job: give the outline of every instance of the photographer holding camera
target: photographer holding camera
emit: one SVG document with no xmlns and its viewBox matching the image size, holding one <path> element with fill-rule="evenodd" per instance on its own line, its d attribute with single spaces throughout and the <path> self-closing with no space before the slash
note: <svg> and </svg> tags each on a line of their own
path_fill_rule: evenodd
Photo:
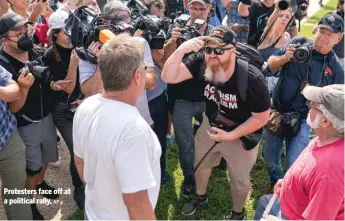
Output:
<svg viewBox="0 0 345 221">
<path fill-rule="evenodd" d="M 343 20 L 340 16 L 333 14 L 326 14 L 319 22 L 314 41 L 300 37 L 296 37 L 290 40 L 288 45 L 279 50 L 269 58 L 267 64 L 272 71 L 281 69 L 278 82 L 272 94 L 273 106 L 269 121 L 264 132 L 264 141 L 263 156 L 267 164 L 272 187 L 279 179 L 283 178 L 283 170 L 280 161 L 281 152 L 284 140 L 286 141 L 286 163 L 284 172 L 290 167 L 307 145 L 309 141 L 310 129 L 306 121 L 308 110 L 305 99 L 300 91 L 307 85 L 311 85 L 320 87 L 332 84 L 344 84 L 344 71 L 335 53 L 332 49 L 343 37 L 344 27 Z"/>
<path fill-rule="evenodd" d="M 250 181 L 250 172 L 256 161 L 260 137 L 256 141 L 251 147 L 245 150 L 240 138 L 258 131 L 265 125 L 269 117 L 270 99 L 265 79 L 261 71 L 253 64 L 245 61 L 236 55 L 236 35 L 228 26 L 216 26 L 209 35 L 192 39 L 182 44 L 166 62 L 162 72 L 162 79 L 170 84 L 174 84 L 191 79 L 195 82 L 202 82 L 204 93 L 203 97 L 206 103 L 206 110 L 202 124 L 195 137 L 196 143 L 194 165 L 196 184 L 196 195 L 182 208 L 182 213 L 186 215 L 193 215 L 198 208 L 206 204 L 208 200 L 206 193 L 208 183 L 213 167 L 218 165 L 222 157 L 226 160 L 230 176 L 231 194 L 233 201 L 233 210 L 230 220 L 241 220 L 245 218 L 242 210 L 249 191 Z M 236 127 L 226 131 L 219 129 L 226 124 L 220 123 L 218 119 L 223 119 Z M 202 57 L 196 54 L 203 50 Z"/>
<path fill-rule="evenodd" d="M 11 12 L 4 15 L 0 18 L 0 36 L 3 46 L 0 52 L 0 65 L 13 74 L 12 78 L 20 84 L 21 88 L 21 98 L 9 104 L 10 109 L 16 114 L 17 120 L 18 131 L 26 146 L 26 162 L 28 178 L 26 188 L 30 190 L 40 189 L 53 192 L 50 194 L 42 194 L 48 198 L 56 198 L 59 196 L 53 193 L 54 189 L 47 184 L 43 179 L 48 163 L 58 161 L 58 156 L 56 135 L 56 130 L 51 112 L 50 94 L 52 90 L 62 90 L 72 82 L 63 80 L 54 82 L 50 81 L 50 73 L 48 68 L 40 66 L 40 61 L 41 53 L 34 48 L 32 37 L 28 33 L 27 22 L 19 15 Z M 44 219 L 36 207 L 36 203 L 31 205 L 34 219 Z M 25 84 L 21 83 L 22 81 L 29 82 Z"/>
<path fill-rule="evenodd" d="M 49 22 L 50 28 L 47 34 L 50 37 L 51 45 L 45 53 L 43 57 L 43 61 L 46 66 L 50 68 L 53 81 L 64 80 L 71 81 L 71 84 L 60 91 L 53 91 L 51 100 L 51 104 L 53 112 L 53 117 L 54 123 L 64 140 L 67 146 L 71 156 L 70 163 L 70 170 L 72 181 L 74 188 L 74 198 L 79 208 L 84 208 L 84 186 L 77 172 L 73 158 L 74 154 L 73 149 L 73 140 L 72 133 L 74 112 L 77 107 L 73 104 L 78 104 L 82 96 L 80 89 L 78 74 L 78 69 L 79 59 L 68 36 L 64 33 L 63 28 L 66 26 L 65 21 L 68 17 L 68 13 L 62 10 L 60 10 L 53 13 L 49 18 Z"/>
<path fill-rule="evenodd" d="M 26 184 L 25 159 L 25 146 L 17 130 L 17 122 L 15 117 L 11 112 L 7 104 L 13 102 L 16 100 L 20 99 L 21 93 L 21 88 L 12 78 L 11 74 L 0 65 L 0 135 L 1 139 L 0 144 L 0 167 L 1 169 L 0 176 L 2 184 L 2 188 L 12 190 L 18 189 L 19 190 L 23 190 Z M 32 215 L 29 204 L 14 204 L 4 203 L 5 212 L 8 220 L 32 220 Z M 28 198 L 28 194 L 9 194 L 4 192 L 2 196 L 4 202 L 7 202 L 13 199 L 24 198 L 22 199 Z M 20 84 L 23 85 L 32 84 L 32 78 L 27 79 L 21 78 Z"/>
<path fill-rule="evenodd" d="M 274 5 L 279 3 L 279 1 L 271 0 L 241 0 L 238 9 L 239 15 L 245 18 L 249 17 L 249 23 L 248 44 L 256 48 L 259 46 L 260 39 L 262 35 L 267 24 L 268 19 L 274 11 L 276 6 Z M 295 20 L 293 19 L 291 22 L 290 33 L 292 37 L 297 36 L 298 33 Z M 283 8 L 280 10 L 284 10 L 287 8 Z M 288 2 L 289 1 L 284 0 L 282 1 Z M 290 2 L 285 4 L 291 4 Z"/>
</svg>

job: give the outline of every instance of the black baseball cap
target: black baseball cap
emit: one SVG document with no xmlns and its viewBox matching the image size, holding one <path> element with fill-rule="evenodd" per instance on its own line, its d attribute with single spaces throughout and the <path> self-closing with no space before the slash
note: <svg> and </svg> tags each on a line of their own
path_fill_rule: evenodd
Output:
<svg viewBox="0 0 345 221">
<path fill-rule="evenodd" d="M 189 0 L 188 4 L 190 5 L 191 4 L 195 2 L 198 2 L 206 6 L 206 5 L 211 4 L 211 0 Z"/>
<path fill-rule="evenodd" d="M 6 35 L 8 31 L 17 31 L 21 29 L 23 27 L 28 24 L 32 24 L 32 22 L 30 22 L 26 21 L 23 17 L 15 13 L 11 12 L 5 14 L 0 17 L 0 36 L 1 38 L 5 36 Z"/>
<path fill-rule="evenodd" d="M 217 26 L 209 33 L 208 37 L 205 42 L 210 41 L 214 41 L 219 45 L 223 47 L 224 46 L 229 44 L 236 45 L 236 41 L 237 37 L 234 31 L 229 28 L 228 26 L 220 25 L 221 26 Z"/>
<path fill-rule="evenodd" d="M 344 32 L 344 21 L 342 17 L 334 13 L 328 13 L 324 15 L 319 22 L 317 27 L 321 28 L 325 28 L 330 30 L 335 33 Z"/>
</svg>

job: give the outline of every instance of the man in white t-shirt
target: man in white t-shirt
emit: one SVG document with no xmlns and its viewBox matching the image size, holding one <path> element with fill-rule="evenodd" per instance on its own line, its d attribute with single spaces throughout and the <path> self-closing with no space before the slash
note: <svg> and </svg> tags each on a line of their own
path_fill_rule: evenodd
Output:
<svg viewBox="0 0 345 221">
<path fill-rule="evenodd" d="M 137 99 L 143 92 L 146 79 L 145 74 L 146 66 L 144 60 L 144 46 L 138 39 L 125 35 L 120 35 L 103 45 L 99 57 L 99 67 L 104 89 L 103 93 L 89 97 L 79 106 L 74 117 L 73 134 L 75 161 L 80 178 L 85 181 L 85 218 L 92 220 L 113 220 L 118 219 L 125 220 L 129 219 L 150 220 L 155 219 L 154 209 L 158 199 L 160 184 L 160 164 L 161 148 L 157 137 L 148 124 L 143 118 L 135 106 Z"/>
</svg>

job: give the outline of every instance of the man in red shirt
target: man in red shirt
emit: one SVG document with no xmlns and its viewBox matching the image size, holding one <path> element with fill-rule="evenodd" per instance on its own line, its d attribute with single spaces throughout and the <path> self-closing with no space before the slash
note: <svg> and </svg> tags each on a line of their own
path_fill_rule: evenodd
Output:
<svg viewBox="0 0 345 221">
<path fill-rule="evenodd" d="M 272 195 L 266 195 L 261 197 L 258 204 L 254 220 L 275 220 L 279 219 L 310 220 L 344 220 L 344 89 L 344 85 L 337 84 L 319 88 L 321 87 L 308 86 L 303 90 L 303 94 L 309 102 L 310 109 L 307 121 L 311 128 L 315 131 L 316 135 L 287 172 L 284 178 L 278 181 L 274 188 L 274 192 L 279 198 L 275 202 L 268 216 L 262 218 L 266 206 Z"/>
</svg>

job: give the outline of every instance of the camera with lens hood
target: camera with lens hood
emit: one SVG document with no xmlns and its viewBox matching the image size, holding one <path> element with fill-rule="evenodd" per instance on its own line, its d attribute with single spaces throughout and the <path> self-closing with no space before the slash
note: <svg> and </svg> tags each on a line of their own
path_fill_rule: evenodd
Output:
<svg viewBox="0 0 345 221">
<path fill-rule="evenodd" d="M 205 21 L 200 19 L 196 19 L 192 24 L 188 24 L 188 23 L 190 20 L 190 16 L 185 14 L 183 14 L 178 17 L 178 19 L 177 17 L 174 26 L 174 27 L 178 27 L 182 29 L 181 32 L 182 35 L 176 40 L 177 46 L 179 46 L 184 42 L 193 38 L 198 37 L 200 36 L 199 32 L 198 32 L 205 22 Z"/>
<path fill-rule="evenodd" d="M 307 39 L 303 38 L 299 43 L 297 43 L 296 49 L 293 54 L 293 56 L 294 60 L 298 63 L 307 63 L 311 57 L 313 48 L 312 45 L 307 42 Z"/>
<path fill-rule="evenodd" d="M 27 61 L 26 63 L 25 61 L 25 65 L 21 70 L 20 68 L 19 74 L 23 73 L 24 71 L 26 74 L 31 73 L 35 78 L 35 79 L 43 83 L 49 83 L 52 79 L 52 75 L 50 74 L 50 70 L 48 67 L 42 66 L 41 66 L 40 62 L 36 61 Z"/>
</svg>

